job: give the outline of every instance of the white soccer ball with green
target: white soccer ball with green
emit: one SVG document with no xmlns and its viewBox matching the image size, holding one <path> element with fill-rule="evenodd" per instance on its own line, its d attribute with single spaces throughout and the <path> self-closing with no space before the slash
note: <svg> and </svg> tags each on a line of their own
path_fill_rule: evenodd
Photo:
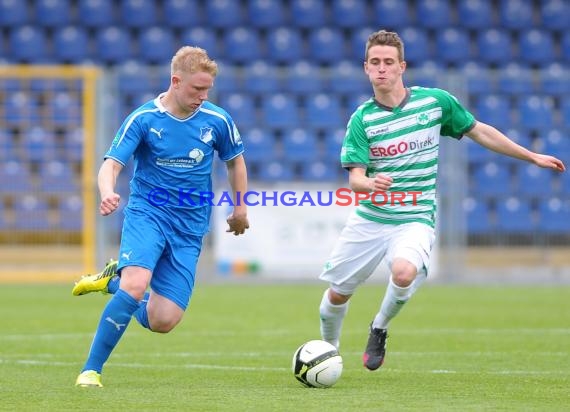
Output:
<svg viewBox="0 0 570 412">
<path fill-rule="evenodd" d="M 312 340 L 303 344 L 295 351 L 292 361 L 292 370 L 295 378 L 305 386 L 313 388 L 327 388 L 332 386 L 337 382 L 341 375 L 343 367 L 343 363 L 342 358 L 334 345 L 322 340 Z"/>
</svg>

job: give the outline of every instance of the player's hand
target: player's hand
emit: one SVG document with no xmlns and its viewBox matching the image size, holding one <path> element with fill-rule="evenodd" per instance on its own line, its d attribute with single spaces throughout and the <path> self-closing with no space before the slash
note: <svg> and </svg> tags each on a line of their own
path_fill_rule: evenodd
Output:
<svg viewBox="0 0 570 412">
<path fill-rule="evenodd" d="M 106 216 L 114 212 L 118 208 L 120 201 L 120 195 L 116 193 L 112 192 L 111 194 L 103 195 L 100 205 L 100 215 Z"/>
<path fill-rule="evenodd" d="M 565 167 L 564 163 L 560 160 L 554 157 L 549 155 L 537 154 L 534 158 L 534 162 L 536 165 L 545 168 L 549 168 L 561 172 L 565 171 Z"/>
<path fill-rule="evenodd" d="M 393 182 L 393 179 L 389 176 L 382 174 L 377 174 L 372 180 L 371 191 L 374 192 L 381 192 L 388 191 L 388 190 L 391 186 Z"/>
<path fill-rule="evenodd" d="M 237 236 L 245 233 L 245 230 L 249 228 L 249 223 L 246 214 L 239 214 L 234 212 L 228 216 L 227 221 L 229 227 L 225 232 L 233 232 L 234 235 Z"/>
</svg>

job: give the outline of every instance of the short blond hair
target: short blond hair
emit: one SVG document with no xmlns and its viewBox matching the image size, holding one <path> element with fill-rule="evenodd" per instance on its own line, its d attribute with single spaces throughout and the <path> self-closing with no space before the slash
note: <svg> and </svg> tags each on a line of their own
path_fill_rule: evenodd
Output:
<svg viewBox="0 0 570 412">
<path fill-rule="evenodd" d="M 218 72 L 218 67 L 216 62 L 210 58 L 205 50 L 199 47 L 187 46 L 182 46 L 173 57 L 171 63 L 171 74 L 183 72 L 184 73 L 190 73 L 205 72 L 215 77 Z"/>
<path fill-rule="evenodd" d="M 368 53 L 370 48 L 377 45 L 382 45 L 395 47 L 398 51 L 399 62 L 404 61 L 404 43 L 397 33 L 384 30 L 379 30 L 379 31 L 372 33 L 369 37 L 366 44 L 365 55 L 365 61 L 369 60 L 368 59 Z"/>
</svg>

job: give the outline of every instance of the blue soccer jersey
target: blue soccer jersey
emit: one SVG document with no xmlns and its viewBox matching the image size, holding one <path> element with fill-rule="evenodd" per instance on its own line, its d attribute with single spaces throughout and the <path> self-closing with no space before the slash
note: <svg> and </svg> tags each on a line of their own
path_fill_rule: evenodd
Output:
<svg viewBox="0 0 570 412">
<path fill-rule="evenodd" d="M 203 236 L 208 231 L 211 211 L 211 205 L 207 200 L 208 194 L 212 194 L 212 182 L 211 177 L 215 150 L 221 160 L 228 161 L 243 153 L 243 144 L 238 130 L 229 114 L 221 108 L 209 102 L 205 102 L 189 117 L 185 119 L 176 118 L 166 111 L 159 97 L 146 103 L 130 114 L 119 129 L 105 158 L 113 159 L 124 166 L 133 155 L 134 161 L 134 172 L 130 184 L 130 196 L 128 208 L 144 209 L 164 222 L 169 222 L 180 232 Z"/>
</svg>

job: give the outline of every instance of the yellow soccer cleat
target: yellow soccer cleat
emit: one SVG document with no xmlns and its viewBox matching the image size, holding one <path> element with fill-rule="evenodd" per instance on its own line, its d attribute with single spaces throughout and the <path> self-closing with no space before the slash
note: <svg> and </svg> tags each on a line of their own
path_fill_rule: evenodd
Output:
<svg viewBox="0 0 570 412">
<path fill-rule="evenodd" d="M 107 264 L 102 272 L 92 275 L 85 275 L 76 283 L 71 293 L 75 296 L 82 295 L 93 292 L 101 292 L 105 294 L 108 293 L 107 286 L 112 277 L 117 274 L 117 266 L 118 262 L 114 260 L 110 260 Z"/>
<path fill-rule="evenodd" d="M 103 387 L 101 380 L 101 374 L 93 370 L 87 370 L 80 373 L 76 380 L 75 386 L 80 387 Z"/>
</svg>

